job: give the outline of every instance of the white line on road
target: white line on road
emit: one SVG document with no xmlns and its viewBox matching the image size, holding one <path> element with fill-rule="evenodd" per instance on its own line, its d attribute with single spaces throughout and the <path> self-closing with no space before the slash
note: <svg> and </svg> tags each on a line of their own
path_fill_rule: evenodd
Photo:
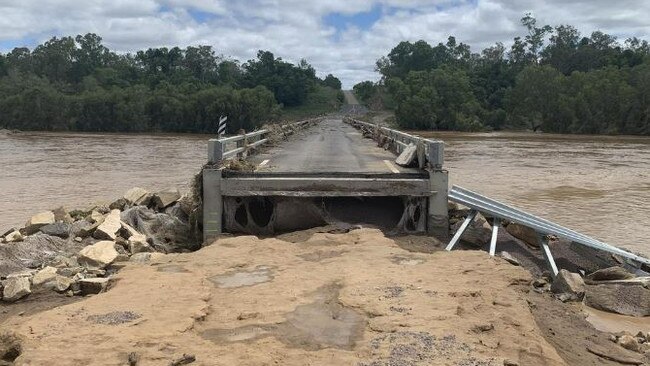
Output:
<svg viewBox="0 0 650 366">
<path fill-rule="evenodd" d="M 259 164 L 259 167 L 263 167 L 268 164 L 270 160 L 268 159 L 267 159 L 263 161 Z"/>
<path fill-rule="evenodd" d="M 400 171 L 388 160 L 383 160 L 386 165 L 392 173 L 400 173 Z"/>
</svg>

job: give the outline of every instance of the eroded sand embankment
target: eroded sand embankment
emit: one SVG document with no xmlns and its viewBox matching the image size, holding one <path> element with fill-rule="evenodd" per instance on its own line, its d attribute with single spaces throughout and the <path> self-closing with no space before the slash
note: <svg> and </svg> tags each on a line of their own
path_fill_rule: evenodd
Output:
<svg viewBox="0 0 650 366">
<path fill-rule="evenodd" d="M 294 365 L 381 365 L 385 364 L 442 365 L 503 365 L 506 359 L 525 365 L 564 365 L 556 351 L 544 338 L 529 308 L 525 289 L 532 278 L 525 270 L 478 251 L 439 252 L 431 254 L 411 253 L 402 249 L 378 230 L 362 229 L 343 234 L 316 233 L 304 241 L 293 243 L 280 240 L 249 237 L 225 238 L 210 246 L 189 254 L 156 255 L 149 264 L 129 264 L 117 274 L 114 284 L 108 292 L 30 316 L 10 318 L 1 325 L 18 333 L 22 339 L 22 353 L 15 364 L 100 365 L 124 365 L 131 353 L 143 365 L 164 365 L 186 353 L 195 355 L 197 365 L 250 365 L 271 364 Z"/>
</svg>

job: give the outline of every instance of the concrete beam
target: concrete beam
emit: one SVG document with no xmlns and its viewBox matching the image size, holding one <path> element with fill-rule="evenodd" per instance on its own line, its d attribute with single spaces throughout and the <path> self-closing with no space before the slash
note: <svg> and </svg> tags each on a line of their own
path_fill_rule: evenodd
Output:
<svg viewBox="0 0 650 366">
<path fill-rule="evenodd" d="M 443 241 L 448 240 L 449 236 L 448 198 L 448 172 L 443 170 L 433 170 L 429 172 L 430 174 L 430 189 L 431 193 L 429 197 L 428 208 L 427 233 Z"/>
<path fill-rule="evenodd" d="M 336 177 L 288 177 L 266 177 L 230 178 L 221 180 L 221 194 L 225 196 L 280 196 L 313 197 L 362 196 L 417 196 L 424 197 L 432 195 L 431 186 L 428 179 L 388 178 L 358 178 Z M 447 187 L 445 186 L 445 197 Z"/>
<path fill-rule="evenodd" d="M 203 169 L 203 237 L 204 243 L 217 237 L 222 233 L 223 223 L 223 196 L 221 191 L 222 179 L 222 169 Z"/>
</svg>

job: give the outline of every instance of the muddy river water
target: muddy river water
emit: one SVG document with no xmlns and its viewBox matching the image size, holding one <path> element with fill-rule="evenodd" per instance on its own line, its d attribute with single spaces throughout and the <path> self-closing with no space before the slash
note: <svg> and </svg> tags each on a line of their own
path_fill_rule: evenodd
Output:
<svg viewBox="0 0 650 366">
<path fill-rule="evenodd" d="M 422 133 L 427 136 L 443 139 L 446 143 L 446 167 L 449 171 L 451 183 L 486 194 L 610 243 L 650 255 L 650 217 L 648 209 L 650 202 L 650 138 L 638 137 L 580 136 L 507 133 Z M 206 158 L 207 136 L 185 135 L 146 135 L 51 133 L 22 133 L 13 135 L 0 135 L 0 230 L 21 225 L 33 213 L 62 205 L 73 207 L 121 196 L 129 187 L 138 186 L 153 190 L 176 186 L 185 190 L 193 174 L 197 172 Z"/>
</svg>

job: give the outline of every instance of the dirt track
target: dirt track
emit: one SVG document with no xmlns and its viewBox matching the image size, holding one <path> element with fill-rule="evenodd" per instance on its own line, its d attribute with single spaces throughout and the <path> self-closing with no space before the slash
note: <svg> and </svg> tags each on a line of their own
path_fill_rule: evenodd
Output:
<svg viewBox="0 0 650 366">
<path fill-rule="evenodd" d="M 437 252 L 430 254 L 407 252 L 375 229 L 362 229 L 343 234 L 312 231 L 279 239 L 258 239 L 254 237 L 225 238 L 193 254 L 158 255 L 150 265 L 130 264 L 117 274 L 115 283 L 108 292 L 33 315 L 14 316 L 2 323 L 2 328 L 15 330 L 23 339 L 23 352 L 16 365 L 125 365 L 129 356 L 140 359 L 137 365 L 165 365 L 187 353 L 196 356 L 196 365 L 503 365 L 506 358 L 524 365 L 565 365 L 557 350 L 547 342 L 530 308 L 533 303 L 542 318 L 551 313 L 576 312 L 570 308 L 558 311 L 559 301 L 530 298 L 528 291 L 530 276 L 525 270 L 478 251 Z M 574 326 L 569 322 L 586 323 L 578 316 L 566 318 L 568 323 L 558 330 L 563 353 L 574 353 L 574 343 L 584 351 L 584 332 L 593 331 Z M 596 356 L 584 355 L 585 364 L 609 364 L 592 362 Z"/>
</svg>

